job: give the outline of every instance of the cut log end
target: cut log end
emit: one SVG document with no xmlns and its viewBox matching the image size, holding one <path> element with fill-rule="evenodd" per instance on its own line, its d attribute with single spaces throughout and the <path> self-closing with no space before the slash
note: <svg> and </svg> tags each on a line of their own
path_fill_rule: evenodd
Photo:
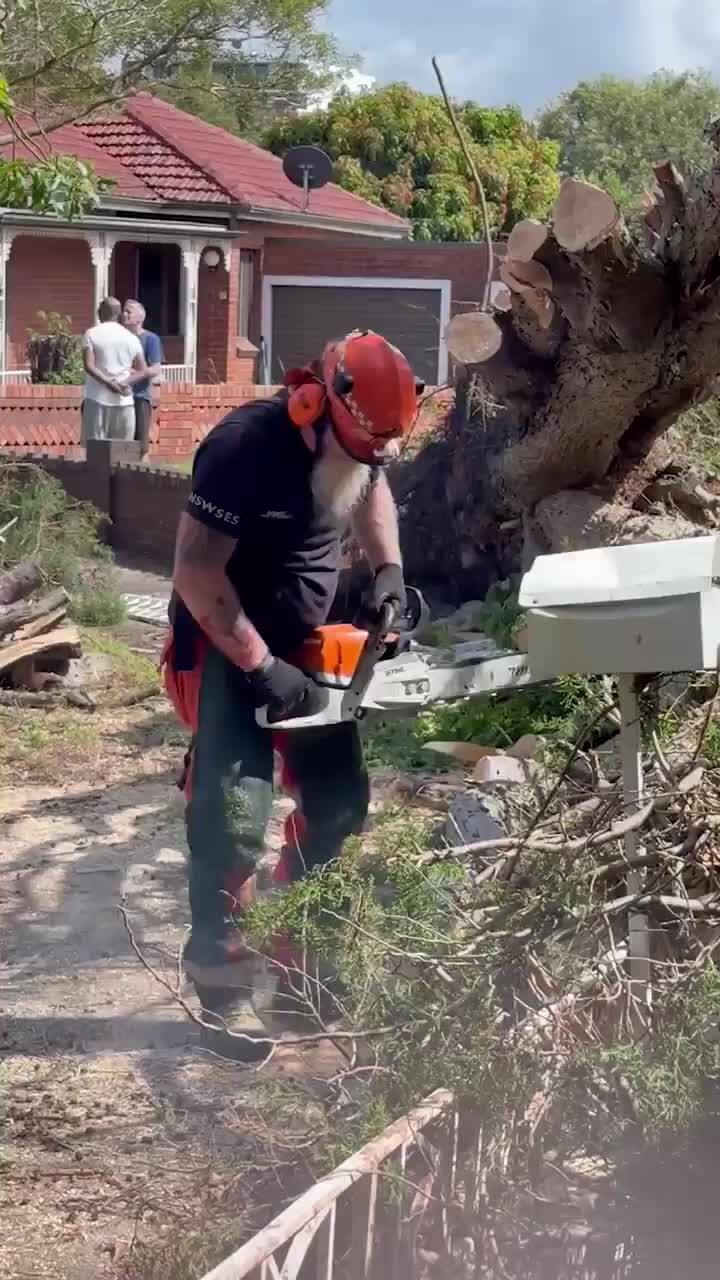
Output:
<svg viewBox="0 0 720 1280">
<path fill-rule="evenodd" d="M 446 338 L 450 354 L 456 362 L 465 365 L 482 363 L 490 359 L 499 351 L 502 344 L 502 332 L 491 315 L 477 311 L 455 316 L 450 322 L 446 331 Z"/>
<path fill-rule="evenodd" d="M 494 281 L 491 292 L 491 301 L 494 308 L 500 312 L 509 312 L 512 308 L 512 298 L 510 289 L 504 285 Z"/>
<path fill-rule="evenodd" d="M 525 287 L 542 290 L 548 293 L 552 293 L 552 278 L 547 268 L 542 264 L 534 261 L 530 262 L 524 262 L 510 258 L 506 258 L 500 267 L 501 278 L 511 290 L 522 293 Z"/>
<path fill-rule="evenodd" d="M 553 229 L 555 238 L 560 246 L 573 253 L 595 248 L 611 235 L 618 223 L 620 217 L 618 208 L 607 192 L 591 184 L 573 179 L 566 179 L 563 183 L 553 211 Z"/>
<path fill-rule="evenodd" d="M 549 232 L 545 225 L 534 219 L 524 219 L 517 223 L 512 229 L 508 238 L 507 247 L 508 256 L 517 260 L 529 262 L 546 241 Z"/>
</svg>

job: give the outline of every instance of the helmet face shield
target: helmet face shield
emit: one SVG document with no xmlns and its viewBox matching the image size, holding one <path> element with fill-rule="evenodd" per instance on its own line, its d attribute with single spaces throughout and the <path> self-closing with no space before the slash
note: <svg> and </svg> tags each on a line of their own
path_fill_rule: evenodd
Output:
<svg viewBox="0 0 720 1280">
<path fill-rule="evenodd" d="M 398 455 L 400 443 L 410 431 L 417 413 L 418 397 L 424 386 L 416 381 L 408 362 L 401 352 L 381 336 L 370 331 L 356 331 L 338 343 L 328 345 L 323 355 L 323 379 L 327 393 L 327 406 L 334 434 L 343 449 L 356 461 L 375 466 L 385 465 Z"/>
</svg>

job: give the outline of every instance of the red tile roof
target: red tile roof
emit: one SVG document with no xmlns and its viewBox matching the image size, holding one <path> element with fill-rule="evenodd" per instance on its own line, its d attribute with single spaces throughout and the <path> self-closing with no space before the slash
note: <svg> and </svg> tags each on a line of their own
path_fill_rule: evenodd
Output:
<svg viewBox="0 0 720 1280">
<path fill-rule="evenodd" d="M 281 160 L 270 153 L 217 127 L 200 120 L 151 95 L 142 93 L 124 103 L 125 114 L 168 143 L 229 193 L 234 201 L 254 209 L 290 213 L 302 211 L 302 192 L 288 181 L 283 172 Z M 311 214 L 354 223 L 361 223 L 400 229 L 406 225 L 404 220 L 332 184 L 311 194 L 309 210 Z"/>
<path fill-rule="evenodd" d="M 114 176 L 108 172 L 109 164 L 118 169 L 116 190 L 118 196 L 140 196 L 145 200 L 181 201 L 187 204 L 219 204 L 240 205 L 251 211 L 291 214 L 302 211 L 302 193 L 284 176 L 281 159 L 235 135 L 197 118 L 148 93 L 139 93 L 124 103 L 122 113 L 104 116 L 57 131 L 52 135 L 57 147 L 94 162 L 97 173 Z M 331 183 L 310 195 L 309 214 L 353 224 L 399 231 L 407 227 L 403 219 Z"/>
<path fill-rule="evenodd" d="M 156 197 L 169 201 L 189 201 L 227 204 L 232 198 L 230 192 L 216 182 L 205 172 L 157 135 L 149 132 L 140 122 L 125 113 L 81 123 L 79 127 L 84 135 L 106 154 L 116 158 L 146 184 Z"/>
<path fill-rule="evenodd" d="M 113 179 L 115 195 L 146 201 L 234 205 L 261 214 L 302 214 L 302 192 L 286 179 L 279 157 L 182 111 L 149 94 L 141 93 L 125 101 L 121 111 L 54 129 L 50 135 L 54 150 L 90 162 L 98 175 Z M 406 229 L 406 221 L 330 183 L 310 196 L 308 214 L 359 227 L 366 226 L 397 233 Z M 12 147 L 4 147 L 0 154 L 11 155 Z M 30 155 L 17 146 L 16 155 Z"/>
<path fill-rule="evenodd" d="M 157 198 L 152 190 L 143 180 L 141 175 L 122 163 L 122 159 L 96 145 L 93 139 L 76 125 L 66 125 L 52 131 L 51 137 L 53 149 L 58 153 L 68 154 L 91 164 L 96 174 L 112 180 L 117 193 L 130 198 L 153 200 Z M 33 160 L 34 154 L 27 148 L 17 143 L 0 147 L 0 154 L 5 158 L 15 157 Z M 30 120 L 23 122 L 29 125 L 33 124 Z"/>
</svg>

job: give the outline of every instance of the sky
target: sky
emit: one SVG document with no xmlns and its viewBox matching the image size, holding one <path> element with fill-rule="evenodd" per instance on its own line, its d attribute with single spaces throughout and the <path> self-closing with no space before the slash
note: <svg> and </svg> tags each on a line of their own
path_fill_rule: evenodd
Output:
<svg viewBox="0 0 720 1280">
<path fill-rule="evenodd" d="M 705 67 L 720 77 L 720 0 L 360 0 L 330 0 L 328 24 L 346 53 L 362 55 L 360 71 L 380 84 L 399 79 L 425 91 L 438 88 L 429 61 L 436 54 L 451 95 L 491 104 L 518 103 L 530 116 L 549 100 L 581 79 L 606 74 L 639 78 L 661 68 L 678 70 Z"/>
</svg>

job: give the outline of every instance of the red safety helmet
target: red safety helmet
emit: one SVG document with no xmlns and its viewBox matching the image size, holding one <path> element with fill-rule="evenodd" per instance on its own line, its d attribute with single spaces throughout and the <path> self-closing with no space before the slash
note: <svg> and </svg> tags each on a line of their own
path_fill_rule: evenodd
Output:
<svg viewBox="0 0 720 1280">
<path fill-rule="evenodd" d="M 418 397 L 424 389 L 424 383 L 416 379 L 405 356 L 384 338 L 374 332 L 358 330 L 325 348 L 322 358 L 322 377 L 327 397 L 326 407 L 333 431 L 342 448 L 356 461 L 373 465 L 382 465 L 390 460 L 390 455 L 384 456 L 388 442 L 408 435 L 416 418 Z"/>
</svg>

